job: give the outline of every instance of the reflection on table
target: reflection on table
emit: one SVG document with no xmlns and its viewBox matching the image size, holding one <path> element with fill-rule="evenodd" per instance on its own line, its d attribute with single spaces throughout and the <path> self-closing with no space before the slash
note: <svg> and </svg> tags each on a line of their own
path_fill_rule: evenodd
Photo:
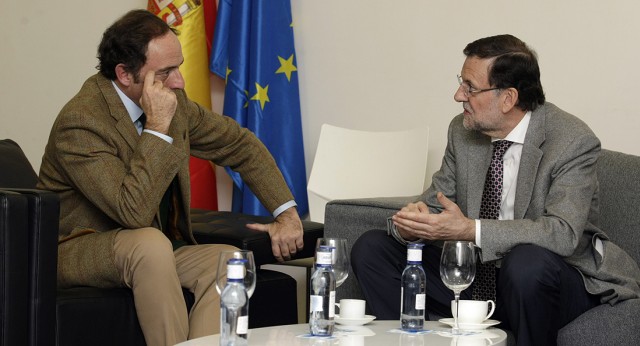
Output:
<svg viewBox="0 0 640 346">
<path fill-rule="evenodd" d="M 498 328 L 491 327 L 483 330 L 463 331 L 463 335 L 453 336 L 450 332 L 451 328 L 445 324 L 435 321 L 425 321 L 425 332 L 421 334 L 406 334 L 399 331 L 399 321 L 375 321 L 363 326 L 346 326 L 337 324 L 333 338 L 308 337 L 309 329 L 308 324 L 303 324 L 268 327 L 249 330 L 249 346 L 376 346 L 388 346 L 392 345 L 405 346 L 497 346 L 506 345 L 506 333 Z M 219 346 L 219 335 L 212 335 L 178 344 L 180 346 Z"/>
</svg>

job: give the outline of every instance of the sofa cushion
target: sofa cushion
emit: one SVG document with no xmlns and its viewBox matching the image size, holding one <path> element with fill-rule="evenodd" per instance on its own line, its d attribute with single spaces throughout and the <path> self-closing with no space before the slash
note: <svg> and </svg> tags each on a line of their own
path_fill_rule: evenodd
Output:
<svg viewBox="0 0 640 346">
<path fill-rule="evenodd" d="M 57 345 L 145 345 L 144 337 L 139 325 L 133 301 L 133 295 L 132 290 L 125 288 L 74 287 L 76 288 L 58 289 L 57 294 L 56 314 L 57 316 L 56 323 Z"/>
<path fill-rule="evenodd" d="M 0 140 L 0 187 L 11 188 L 35 188 L 38 177 L 24 153 L 17 143 L 9 139 Z"/>
<path fill-rule="evenodd" d="M 567 346 L 598 345 L 640 345 L 640 321 L 637 317 L 640 306 L 640 299 L 632 299 L 624 301 L 613 306 L 605 304 L 600 305 L 584 313 L 560 330 L 558 336 L 558 345 Z"/>
</svg>

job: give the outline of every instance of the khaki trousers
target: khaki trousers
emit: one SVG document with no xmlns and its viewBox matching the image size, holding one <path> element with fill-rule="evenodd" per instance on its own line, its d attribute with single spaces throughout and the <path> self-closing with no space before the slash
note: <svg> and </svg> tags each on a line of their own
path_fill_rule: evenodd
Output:
<svg viewBox="0 0 640 346">
<path fill-rule="evenodd" d="M 220 325 L 220 299 L 215 287 L 217 265 L 219 251 L 236 250 L 233 246 L 217 244 L 183 246 L 174 252 L 171 243 L 162 232 L 154 228 L 140 228 L 142 229 L 122 230 L 117 233 L 114 244 L 115 264 L 121 274 L 125 285 L 133 290 L 137 315 L 148 346 L 172 345 L 194 338 L 219 333 Z M 187 289 L 195 295 L 195 302 L 190 312 L 187 312 L 181 286 Z"/>
</svg>

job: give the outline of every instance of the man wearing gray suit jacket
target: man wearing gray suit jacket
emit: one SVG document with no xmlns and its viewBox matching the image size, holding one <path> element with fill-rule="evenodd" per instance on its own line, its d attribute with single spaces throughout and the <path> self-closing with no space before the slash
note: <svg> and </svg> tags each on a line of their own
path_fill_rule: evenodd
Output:
<svg viewBox="0 0 640 346">
<path fill-rule="evenodd" d="M 427 310 L 438 315 L 451 316 L 450 304 L 453 294 L 442 283 L 439 276 L 441 242 L 447 240 L 472 240 L 481 250 L 482 263 L 495 263 L 497 303 L 495 318 L 503 322 L 501 327 L 514 331 L 518 345 L 554 345 L 559 329 L 590 308 L 603 303 L 611 304 L 640 296 L 640 271 L 636 263 L 598 228 L 598 184 L 595 167 L 600 148 L 600 141 L 585 123 L 545 101 L 536 54 L 523 42 L 509 34 L 475 40 L 464 49 L 465 58 L 454 99 L 463 105 L 463 113 L 455 117 L 449 127 L 448 142 L 440 170 L 434 174 L 431 185 L 418 202 L 409 204 L 393 216 L 394 227 L 390 232 L 375 230 L 363 234 L 353 246 L 352 255 L 353 268 L 372 313 L 381 319 L 397 319 L 399 315 L 400 276 L 405 264 L 406 243 L 417 241 L 428 243 L 423 252 L 423 262 L 427 277 Z M 503 180 L 497 219 L 483 218 L 481 214 L 485 178 L 492 158 L 492 143 L 498 140 L 512 141 L 503 158 Z M 462 293 L 462 299 L 470 299 L 473 286 Z"/>
</svg>

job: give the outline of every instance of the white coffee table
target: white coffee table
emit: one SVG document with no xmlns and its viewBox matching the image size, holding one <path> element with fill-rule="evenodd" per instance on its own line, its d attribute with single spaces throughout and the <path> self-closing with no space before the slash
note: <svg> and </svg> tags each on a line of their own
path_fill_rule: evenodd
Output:
<svg viewBox="0 0 640 346">
<path fill-rule="evenodd" d="M 346 326 L 338 325 L 333 338 L 305 338 L 299 336 L 310 333 L 308 324 L 285 325 L 253 329 L 249 330 L 249 346 L 271 346 L 275 345 L 296 346 L 323 346 L 327 345 L 352 346 L 391 346 L 395 345 L 404 346 L 450 346 L 454 345 L 461 346 L 483 346 L 490 345 L 501 346 L 506 345 L 507 335 L 503 330 L 491 327 L 487 329 L 475 331 L 473 335 L 468 335 L 453 337 L 445 332 L 450 330 L 449 326 L 436 321 L 425 321 L 425 329 L 435 331 L 432 333 L 416 335 L 390 333 L 391 330 L 399 327 L 399 321 L 375 321 L 363 326 Z M 219 346 L 219 335 L 217 334 L 180 343 L 176 346 Z"/>
</svg>

